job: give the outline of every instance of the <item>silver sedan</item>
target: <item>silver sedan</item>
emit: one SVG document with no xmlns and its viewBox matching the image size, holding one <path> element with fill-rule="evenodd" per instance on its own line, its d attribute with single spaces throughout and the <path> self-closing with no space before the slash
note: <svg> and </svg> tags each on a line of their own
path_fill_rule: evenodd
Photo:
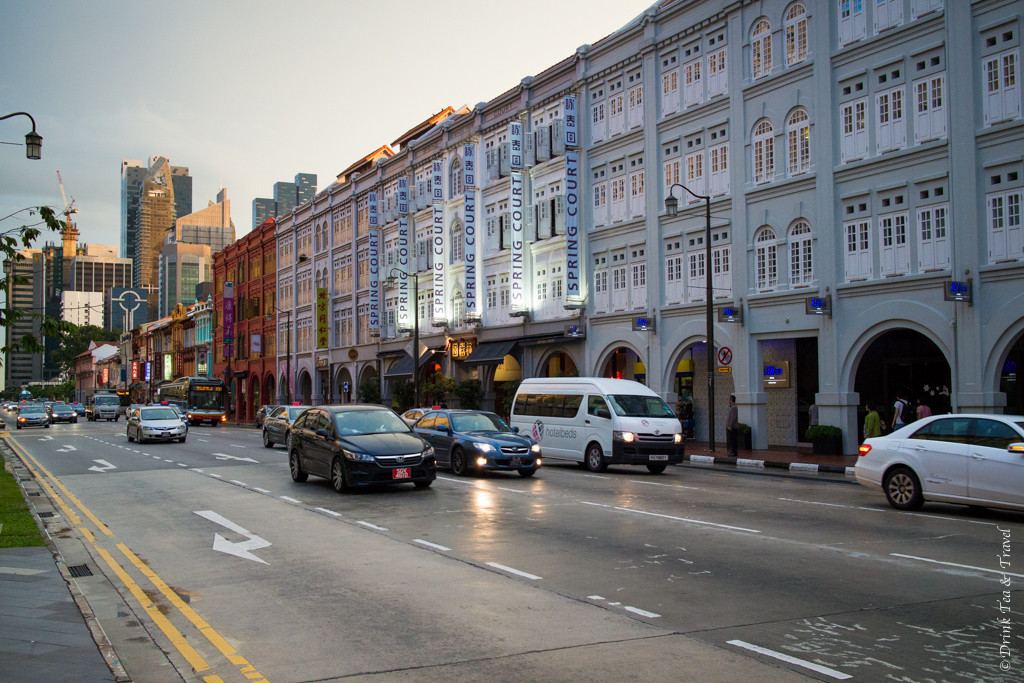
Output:
<svg viewBox="0 0 1024 683">
<path fill-rule="evenodd" d="M 184 418 L 169 406 L 140 407 L 129 415 L 126 430 L 127 441 L 136 441 L 143 443 L 147 440 L 176 440 L 180 442 L 186 442 L 188 426 Z"/>
</svg>

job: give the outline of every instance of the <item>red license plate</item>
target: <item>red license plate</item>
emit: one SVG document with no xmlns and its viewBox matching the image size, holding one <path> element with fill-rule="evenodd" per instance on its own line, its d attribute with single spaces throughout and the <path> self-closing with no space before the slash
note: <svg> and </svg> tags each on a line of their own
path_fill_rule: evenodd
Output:
<svg viewBox="0 0 1024 683">
<path fill-rule="evenodd" d="M 393 470 L 393 479 L 407 479 L 411 478 L 411 468 L 398 468 Z"/>
</svg>

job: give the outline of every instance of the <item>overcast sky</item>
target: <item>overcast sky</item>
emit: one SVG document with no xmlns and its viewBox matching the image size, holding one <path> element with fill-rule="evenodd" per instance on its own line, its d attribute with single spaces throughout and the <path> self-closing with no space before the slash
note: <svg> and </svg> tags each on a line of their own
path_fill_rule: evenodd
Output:
<svg viewBox="0 0 1024 683">
<path fill-rule="evenodd" d="M 239 238 L 251 229 L 251 199 L 271 196 L 275 181 L 291 181 L 297 172 L 316 173 L 321 190 L 343 169 L 441 109 L 485 102 L 574 53 L 579 45 L 595 43 L 643 12 L 655 0 L 437 0 L 428 3 L 409 0 L 274 0 L 175 0 L 168 2 L 49 0 L 8 0 L 0 26 L 0 115 L 23 110 L 33 115 L 44 141 L 41 161 L 26 160 L 24 146 L 0 145 L 0 218 L 30 206 L 62 204 L 56 173 L 60 170 L 69 200 L 74 197 L 81 243 L 120 245 L 120 162 L 124 158 L 146 161 L 151 154 L 166 154 L 174 165 L 187 166 L 193 179 L 193 210 L 204 208 L 222 186 L 227 189 Z M 0 122 L 0 141 L 23 144 L 31 122 L 20 116 Z M 0 224 L 5 230 L 32 220 L 23 214 Z"/>
</svg>

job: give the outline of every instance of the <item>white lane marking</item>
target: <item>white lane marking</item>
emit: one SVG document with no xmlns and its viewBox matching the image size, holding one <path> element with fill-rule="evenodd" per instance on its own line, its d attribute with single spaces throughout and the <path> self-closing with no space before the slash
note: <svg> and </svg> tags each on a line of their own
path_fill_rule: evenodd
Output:
<svg viewBox="0 0 1024 683">
<path fill-rule="evenodd" d="M 496 563 L 488 562 L 487 565 L 522 577 L 534 580 L 541 580 L 542 577 L 518 570 Z"/>
<path fill-rule="evenodd" d="M 204 470 L 202 469 L 196 468 L 192 468 L 192 471 L 199 473 L 204 473 Z"/>
<path fill-rule="evenodd" d="M 794 502 L 806 504 L 817 505 L 840 508 L 864 510 L 878 512 L 888 512 L 887 510 L 879 508 L 872 508 L 861 506 L 854 506 L 842 504 L 838 504 L 804 500 L 780 497 L 778 500 L 786 502 Z"/>
<path fill-rule="evenodd" d="M 333 516 L 338 517 L 342 516 L 342 514 L 335 511 L 329 510 L 321 507 L 317 507 L 313 509 Z M 256 490 L 261 490 L 259 489 L 253 489 Z"/>
<path fill-rule="evenodd" d="M 209 441 L 205 439 L 199 439 L 197 440 L 205 443 L 208 443 Z"/>
<path fill-rule="evenodd" d="M 703 490 L 702 488 L 675 484 L 637 480 L 626 480 L 631 483 L 675 488 L 697 490 Z"/>
<path fill-rule="evenodd" d="M 164 459 L 164 461 L 170 463 L 174 462 L 173 460 L 169 459 Z"/>
<path fill-rule="evenodd" d="M 212 453 L 218 460 L 229 460 L 227 459 L 236 460 L 250 462 L 254 463 L 259 464 L 259 462 L 251 458 L 234 456 L 226 454 L 220 453 Z"/>
<path fill-rule="evenodd" d="M 253 486 L 253 490 L 261 493 L 268 494 L 270 493 L 270 491 L 265 489 L 254 487 Z"/>
<path fill-rule="evenodd" d="M 246 483 L 236 480 L 230 480 L 230 483 L 236 484 L 245 487 L 248 485 Z"/>
<path fill-rule="evenodd" d="M 747 649 L 757 653 L 796 665 L 839 680 L 843 680 L 851 678 L 851 676 L 840 671 L 816 664 L 765 648 L 747 643 L 740 640 L 731 640 L 727 643 L 738 647 Z"/>
<path fill-rule="evenodd" d="M 210 510 L 194 511 L 194 513 L 241 535 L 247 537 L 247 541 L 235 543 L 230 541 L 216 532 L 213 547 L 215 551 L 222 552 L 265 564 L 269 564 L 249 551 L 268 547 L 273 544 L 266 540 Z"/>
<path fill-rule="evenodd" d="M 863 506 L 856 506 L 795 499 L 784 498 L 780 497 L 778 500 L 789 502 L 793 502 L 816 505 L 869 511 L 887 513 L 892 513 L 893 510 L 886 508 L 875 508 Z M 927 519 L 937 519 L 945 521 L 954 521 L 972 524 L 992 526 L 996 526 L 999 523 L 949 517 L 929 514 L 902 511 L 898 514 L 902 516 L 914 516 L 923 517 Z"/>
<path fill-rule="evenodd" d="M 178 463 L 177 462 L 178 466 L 187 468 L 189 466 L 186 464 L 182 463 Z"/>
<path fill-rule="evenodd" d="M 529 492 L 521 490 L 502 487 L 496 487 L 500 490 L 518 493 L 524 494 Z"/>
<path fill-rule="evenodd" d="M 592 596 L 588 596 L 587 595 L 588 599 L 596 600 L 600 600 L 604 601 L 606 599 L 602 596 L 598 595 L 590 595 Z"/>
<path fill-rule="evenodd" d="M 685 518 L 662 514 L 621 507 L 616 507 L 613 509 L 622 511 L 679 521 L 715 527 L 752 533 L 763 533 L 759 530 L 746 528 L 698 520 L 690 518 Z"/>
<path fill-rule="evenodd" d="M 90 467 L 88 471 L 93 471 L 103 473 L 113 469 L 117 469 L 117 467 L 106 460 L 99 459 L 92 461 L 98 464 L 96 466 Z"/>
<path fill-rule="evenodd" d="M 209 473 L 208 476 L 220 479 L 224 478 L 221 475 L 213 473 Z"/>
<path fill-rule="evenodd" d="M 651 618 L 660 618 L 661 615 L 630 606 L 624 606 L 624 610 L 646 617 Z"/>
<path fill-rule="evenodd" d="M 605 479 L 611 479 L 609 478 L 611 477 L 588 474 L 585 474 L 581 476 L 592 478 Z"/>
<path fill-rule="evenodd" d="M 890 556 L 920 561 L 930 563 L 976 571 L 995 573 L 1005 576 L 1010 576 L 1020 578 L 1024 578 L 1024 574 L 1019 574 L 1007 572 L 997 569 L 991 569 L 955 563 L 908 555 L 895 553 L 891 553 Z"/>
<path fill-rule="evenodd" d="M 246 447 L 242 445 L 230 444 L 231 447 L 245 448 Z"/>
<path fill-rule="evenodd" d="M 464 484 L 474 485 L 475 482 L 471 480 L 459 479 L 446 477 L 442 477 L 438 476 L 437 479 Z"/>
<path fill-rule="evenodd" d="M 438 544 L 433 543 L 420 539 L 414 539 L 414 542 L 442 551 L 449 551 L 452 549 Z"/>
<path fill-rule="evenodd" d="M 370 523 L 365 521 L 358 521 L 357 523 L 366 527 L 376 530 L 387 531 L 388 529 Z"/>
<path fill-rule="evenodd" d="M 612 506 L 605 504 L 596 503 L 594 502 L 582 501 L 582 504 L 600 507 L 605 508 L 611 508 Z"/>
<path fill-rule="evenodd" d="M 302 504 L 302 501 L 292 498 L 285 496 L 280 496 L 280 499 L 295 504 Z"/>
</svg>

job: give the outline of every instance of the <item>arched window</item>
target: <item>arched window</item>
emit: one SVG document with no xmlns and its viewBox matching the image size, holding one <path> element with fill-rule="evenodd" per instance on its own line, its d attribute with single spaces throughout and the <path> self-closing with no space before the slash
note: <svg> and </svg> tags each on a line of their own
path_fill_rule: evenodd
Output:
<svg viewBox="0 0 1024 683">
<path fill-rule="evenodd" d="M 462 327 L 465 322 L 465 301 L 464 296 L 460 288 L 456 288 L 452 298 L 452 328 Z"/>
<path fill-rule="evenodd" d="M 761 18 L 754 25 L 751 41 L 752 79 L 758 79 L 771 73 L 772 63 L 771 26 L 767 19 Z"/>
<path fill-rule="evenodd" d="M 813 279 L 813 241 L 811 228 L 809 222 L 804 219 L 799 219 L 790 227 L 788 240 L 789 248 L 790 276 L 790 286 L 810 285 Z"/>
<path fill-rule="evenodd" d="M 777 286 L 778 282 L 776 234 L 770 226 L 763 226 L 756 234 L 754 240 L 755 245 L 756 287 L 758 291 L 771 291 Z"/>
<path fill-rule="evenodd" d="M 456 221 L 453 225 L 450 232 L 450 264 L 456 264 L 464 261 L 464 234 L 462 224 Z"/>
<path fill-rule="evenodd" d="M 787 137 L 788 172 L 791 176 L 807 172 L 810 168 L 809 118 L 805 109 L 797 108 L 789 116 L 786 127 Z"/>
<path fill-rule="evenodd" d="M 753 147 L 753 179 L 755 184 L 770 182 L 774 175 L 774 148 L 773 127 L 769 119 L 762 119 L 755 124 L 752 137 Z"/>
<path fill-rule="evenodd" d="M 464 190 L 462 174 L 462 163 L 457 155 L 451 161 L 449 165 L 449 199 L 453 199 L 463 194 Z"/>
<path fill-rule="evenodd" d="M 786 47 L 786 65 L 793 65 L 806 59 L 808 50 L 807 17 L 806 8 L 802 2 L 795 2 L 787 9 L 784 20 L 784 24 Z"/>
</svg>

